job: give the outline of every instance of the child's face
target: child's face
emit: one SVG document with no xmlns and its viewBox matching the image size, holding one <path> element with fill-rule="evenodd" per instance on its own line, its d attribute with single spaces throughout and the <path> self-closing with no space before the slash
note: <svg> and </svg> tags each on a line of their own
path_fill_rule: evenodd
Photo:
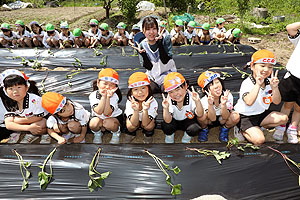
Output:
<svg viewBox="0 0 300 200">
<path fill-rule="evenodd" d="M 213 80 L 208 87 L 208 90 L 211 92 L 212 96 L 216 97 L 220 97 L 222 93 L 223 88 L 222 87 L 221 81 L 217 78 Z"/>
<path fill-rule="evenodd" d="M 273 65 L 269 63 L 255 63 L 257 64 L 252 64 L 251 67 L 252 72 L 253 70 L 253 75 L 255 79 L 258 75 L 260 75 L 265 79 L 270 76 L 273 70 Z"/>
<path fill-rule="evenodd" d="M 20 26 L 16 26 L 16 31 L 18 32 L 22 32 L 24 28 Z"/>
<path fill-rule="evenodd" d="M 188 28 L 188 32 L 191 32 L 189 33 L 193 32 L 194 28 L 193 27 L 189 27 L 188 25 L 187 30 Z"/>
<path fill-rule="evenodd" d="M 107 90 L 111 90 L 116 88 L 117 87 L 116 84 L 109 81 L 99 80 L 97 80 L 97 84 L 98 88 L 100 91 Z"/>
<path fill-rule="evenodd" d="M 142 86 L 138 87 L 132 88 L 132 96 L 134 96 L 137 100 L 141 102 L 146 100 L 146 97 L 147 99 L 149 93 L 149 89 L 148 86 Z"/>
<path fill-rule="evenodd" d="M 25 98 L 23 97 L 25 97 L 28 90 L 28 87 L 24 85 L 17 85 L 13 86 L 5 88 L 7 94 L 9 98 L 13 99 L 15 101 L 19 102 Z"/>
<path fill-rule="evenodd" d="M 11 31 L 9 30 L 3 29 L 2 31 L 5 36 L 10 36 Z"/>
<path fill-rule="evenodd" d="M 154 26 L 150 28 L 145 29 L 147 28 L 144 28 L 143 32 L 148 41 L 155 41 L 155 37 L 156 38 L 158 34 L 158 30 L 156 26 Z"/>
<path fill-rule="evenodd" d="M 223 28 L 224 26 L 224 22 L 219 24 L 218 23 L 218 28 Z"/>
<path fill-rule="evenodd" d="M 64 117 L 68 117 L 73 115 L 74 113 L 74 109 L 72 104 L 68 101 L 67 101 L 63 108 L 57 113 L 59 115 L 57 116 Z"/>
<path fill-rule="evenodd" d="M 122 34 L 125 32 L 125 29 L 119 28 L 118 31 L 121 35 Z"/>
<path fill-rule="evenodd" d="M 104 35 L 107 35 L 108 31 L 108 30 L 101 29 L 101 33 Z"/>
<path fill-rule="evenodd" d="M 96 25 L 90 25 L 92 30 L 93 31 L 97 31 L 95 30 L 99 27 Z"/>
<path fill-rule="evenodd" d="M 54 30 L 52 31 L 47 31 L 47 34 L 50 36 L 54 36 L 55 35 L 55 31 Z"/>
<path fill-rule="evenodd" d="M 175 25 L 175 29 L 177 32 L 181 31 L 182 27 L 182 26 Z"/>
<path fill-rule="evenodd" d="M 39 27 L 34 24 L 33 26 L 32 24 L 32 28 L 33 32 L 38 33 L 39 29 Z"/>
<path fill-rule="evenodd" d="M 173 101 L 179 102 L 179 103 L 184 101 L 185 96 L 187 91 L 187 86 L 186 84 L 181 87 L 182 86 L 180 86 L 174 89 L 169 92 L 168 93 L 170 97 Z"/>
<path fill-rule="evenodd" d="M 67 35 L 69 30 L 70 29 L 64 28 L 61 29 L 61 30 L 63 34 Z"/>
<path fill-rule="evenodd" d="M 203 28 L 202 33 L 203 31 L 203 35 L 208 35 L 209 31 L 208 30 L 204 30 Z"/>
</svg>

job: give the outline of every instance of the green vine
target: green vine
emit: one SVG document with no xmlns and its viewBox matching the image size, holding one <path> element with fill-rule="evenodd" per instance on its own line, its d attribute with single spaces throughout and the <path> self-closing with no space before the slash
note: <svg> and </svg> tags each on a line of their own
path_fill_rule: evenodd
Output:
<svg viewBox="0 0 300 200">
<path fill-rule="evenodd" d="M 21 174 L 23 178 L 23 182 L 21 190 L 23 192 L 27 187 L 28 189 L 29 182 L 30 181 L 28 181 L 31 176 L 31 172 L 27 169 L 31 166 L 31 162 L 28 162 L 24 163 L 23 157 L 14 149 L 13 151 L 16 155 L 18 159 L 20 168 Z M 25 172 L 23 171 L 24 169 L 25 171 Z"/>
<path fill-rule="evenodd" d="M 56 151 L 56 148 L 54 148 L 44 161 L 42 166 L 38 166 L 42 169 L 41 170 L 38 174 L 39 182 L 41 190 L 42 189 L 46 189 L 49 183 L 50 183 L 53 176 L 52 166 L 51 165 L 51 161 L 53 156 Z M 50 161 L 50 174 L 45 171 L 46 166 L 48 161 Z"/>
</svg>

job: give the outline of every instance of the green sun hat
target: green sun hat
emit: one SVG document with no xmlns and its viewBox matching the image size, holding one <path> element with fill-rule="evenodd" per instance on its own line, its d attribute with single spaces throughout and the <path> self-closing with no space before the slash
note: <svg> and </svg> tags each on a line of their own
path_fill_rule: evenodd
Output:
<svg viewBox="0 0 300 200">
<path fill-rule="evenodd" d="M 205 23 L 202 25 L 202 29 L 207 30 L 207 32 L 210 28 L 210 24 L 209 23 Z"/>
<path fill-rule="evenodd" d="M 100 25 L 100 29 L 107 30 L 108 30 L 109 26 L 107 23 L 103 23 Z"/>
<path fill-rule="evenodd" d="M 98 25 L 99 24 L 97 20 L 95 19 L 91 19 L 90 21 L 90 25 Z"/>
<path fill-rule="evenodd" d="M 238 38 L 241 37 L 241 33 L 242 33 L 240 29 L 236 28 L 235 28 L 232 33 L 234 37 Z"/>
<path fill-rule="evenodd" d="M 1 24 L 1 31 L 2 29 L 5 30 L 10 30 L 10 25 L 8 23 L 5 23 Z"/>
<path fill-rule="evenodd" d="M 61 30 L 62 28 L 67 29 L 69 28 L 69 26 L 66 20 L 65 22 L 62 21 L 60 25 Z"/>
<path fill-rule="evenodd" d="M 165 21 L 160 21 L 159 26 L 165 28 L 166 28 L 167 24 L 167 22 Z"/>
<path fill-rule="evenodd" d="M 17 20 L 15 23 L 16 27 L 18 25 L 24 26 L 24 22 L 21 20 Z"/>
<path fill-rule="evenodd" d="M 196 26 L 196 22 L 195 21 L 191 21 L 188 23 L 188 27 L 190 27 L 195 28 Z"/>
<path fill-rule="evenodd" d="M 118 22 L 117 28 L 121 29 L 125 29 L 126 28 L 126 24 L 122 22 L 120 22 L 119 24 Z"/>
<path fill-rule="evenodd" d="M 80 28 L 77 28 L 73 30 L 73 33 L 74 37 L 80 37 L 82 33 L 82 32 Z"/>
<path fill-rule="evenodd" d="M 216 20 L 216 24 L 220 24 L 226 21 L 225 20 L 224 18 L 219 18 Z"/>
<path fill-rule="evenodd" d="M 49 23 L 49 25 L 48 23 L 45 27 L 46 31 L 51 31 L 55 30 L 54 25 L 53 25 Z"/>
<path fill-rule="evenodd" d="M 184 26 L 183 23 L 184 22 L 180 19 L 177 19 L 175 22 L 176 25 L 179 26 Z"/>
</svg>

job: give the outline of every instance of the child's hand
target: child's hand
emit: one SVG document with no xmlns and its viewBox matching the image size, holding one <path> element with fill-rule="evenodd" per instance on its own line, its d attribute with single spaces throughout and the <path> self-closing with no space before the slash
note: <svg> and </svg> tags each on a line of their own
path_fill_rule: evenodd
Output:
<svg viewBox="0 0 300 200">
<path fill-rule="evenodd" d="M 129 97 L 129 99 L 130 103 L 131 101 L 131 106 L 134 111 L 139 111 L 139 103 L 135 100 L 133 96 Z"/>
<path fill-rule="evenodd" d="M 263 77 L 257 69 L 256 74 L 256 82 L 259 86 L 263 86 L 262 85 L 264 82 L 264 78 Z"/>
<path fill-rule="evenodd" d="M 103 89 L 102 89 L 100 91 L 99 89 L 99 93 L 102 94 L 100 95 L 106 97 L 107 95 L 107 90 Z"/>
<path fill-rule="evenodd" d="M 60 137 L 59 139 L 58 137 L 58 144 L 65 144 L 67 142 L 65 138 L 64 137 Z"/>
<path fill-rule="evenodd" d="M 115 88 L 111 90 L 107 90 L 107 96 L 108 98 L 112 97 L 115 92 L 118 88 L 117 86 L 116 88 Z"/>
<path fill-rule="evenodd" d="M 74 143 L 80 143 L 84 138 L 85 137 L 77 136 L 79 137 L 74 137 L 73 140 Z"/>
<path fill-rule="evenodd" d="M 161 39 L 162 39 L 164 31 L 165 31 L 165 28 L 162 28 L 159 33 L 159 35 L 154 39 L 157 41 Z"/>
<path fill-rule="evenodd" d="M 31 123 L 33 124 L 30 124 L 30 132 L 35 135 L 37 135 L 41 134 L 43 130 L 42 126 L 39 125 L 35 123 Z"/>
<path fill-rule="evenodd" d="M 142 106 L 142 108 L 144 111 L 149 109 L 150 107 L 151 102 L 154 100 L 153 97 L 154 96 L 150 97 L 147 101 L 143 101 Z"/>
<path fill-rule="evenodd" d="M 221 96 L 221 105 L 224 105 L 222 106 L 226 105 L 226 104 L 228 100 L 228 96 L 230 92 L 230 90 L 227 90 L 225 91 L 223 96 Z"/>
<path fill-rule="evenodd" d="M 198 91 L 197 93 L 192 85 L 192 91 L 188 90 L 192 95 L 192 99 L 196 102 L 196 101 L 200 101 L 200 97 L 198 93 Z"/>
<path fill-rule="evenodd" d="M 207 95 L 208 103 L 209 105 L 213 105 L 214 101 L 214 97 L 212 96 L 211 91 L 207 92 L 208 91 L 205 91 Z"/>
<path fill-rule="evenodd" d="M 278 70 L 277 69 L 274 76 L 274 72 L 272 71 L 270 83 L 272 89 L 274 89 L 278 87 L 279 81 L 278 76 L 277 78 L 278 74 Z"/>
<path fill-rule="evenodd" d="M 163 108 L 168 110 L 169 108 L 169 98 L 170 98 L 168 93 L 167 97 L 166 99 L 163 93 L 162 95 L 163 99 L 162 104 Z"/>
</svg>

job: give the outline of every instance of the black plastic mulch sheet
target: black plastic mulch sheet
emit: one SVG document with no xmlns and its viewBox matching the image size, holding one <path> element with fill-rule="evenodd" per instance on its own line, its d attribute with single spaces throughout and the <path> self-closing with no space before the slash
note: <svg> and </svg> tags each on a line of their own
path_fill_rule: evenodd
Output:
<svg viewBox="0 0 300 200">
<path fill-rule="evenodd" d="M 32 198 L 37 199 L 41 198 L 46 199 L 125 199 L 189 199 L 208 194 L 218 194 L 228 199 L 299 199 L 300 193 L 297 176 L 291 172 L 280 155 L 268 149 L 266 144 L 256 151 L 248 149 L 244 152 L 232 149 L 230 158 L 223 161 L 221 166 L 213 156 L 206 157 L 194 151 L 185 150 L 186 147 L 191 147 L 223 151 L 227 150 L 224 144 L 191 144 L 187 145 L 181 144 L 129 145 L 103 145 L 81 144 L 63 145 L 58 148 L 52 159 L 52 163 L 54 179 L 48 186 L 47 190 L 41 190 L 38 181 L 39 166 L 54 147 L 54 145 L 20 145 L 1 145 L 0 160 L 0 187 L 1 199 L 23 199 Z M 105 180 L 103 188 L 91 193 L 87 186 L 89 180 L 88 171 L 89 165 L 98 147 L 103 148 L 97 170 L 101 173 L 110 171 L 111 175 Z M 165 182 L 166 176 L 160 171 L 151 157 L 144 153 L 144 148 L 160 158 L 172 167 L 178 166 L 182 171 L 177 175 L 171 174 L 173 184 L 182 184 L 182 194 L 175 196 L 170 195 L 171 189 Z M 11 149 L 16 149 L 23 157 L 24 161 L 32 162 L 30 169 L 32 176 L 29 180 L 29 187 L 21 193 L 22 179 L 18 161 Z M 296 162 L 300 161 L 300 145 L 282 145 L 270 144 L 273 148 L 278 149 Z"/>
<path fill-rule="evenodd" d="M 121 47 L 103 48 L 102 50 L 86 49 L 66 49 L 62 50 L 56 49 L 51 49 L 50 54 L 48 49 L 14 49 L 10 50 L 6 49 L 0 49 L 0 66 L 5 67 L 18 67 L 23 66 L 22 61 L 22 57 L 26 61 L 31 60 L 32 62 L 27 63 L 31 66 L 36 59 L 45 67 L 52 69 L 58 67 L 72 67 L 78 63 L 75 58 L 79 59 L 82 65 L 81 68 L 87 68 L 102 67 L 106 66 L 118 69 L 137 68 L 141 68 L 137 54 L 131 47 L 127 46 L 128 47 Z M 193 46 L 173 47 L 174 56 L 173 57 L 176 63 L 178 69 L 180 68 L 195 69 L 199 67 L 205 67 L 222 66 L 234 64 L 238 65 L 242 63 L 244 64 L 249 61 L 251 56 L 256 51 L 253 47 L 245 45 L 213 45 L 209 46 Z"/>
</svg>

